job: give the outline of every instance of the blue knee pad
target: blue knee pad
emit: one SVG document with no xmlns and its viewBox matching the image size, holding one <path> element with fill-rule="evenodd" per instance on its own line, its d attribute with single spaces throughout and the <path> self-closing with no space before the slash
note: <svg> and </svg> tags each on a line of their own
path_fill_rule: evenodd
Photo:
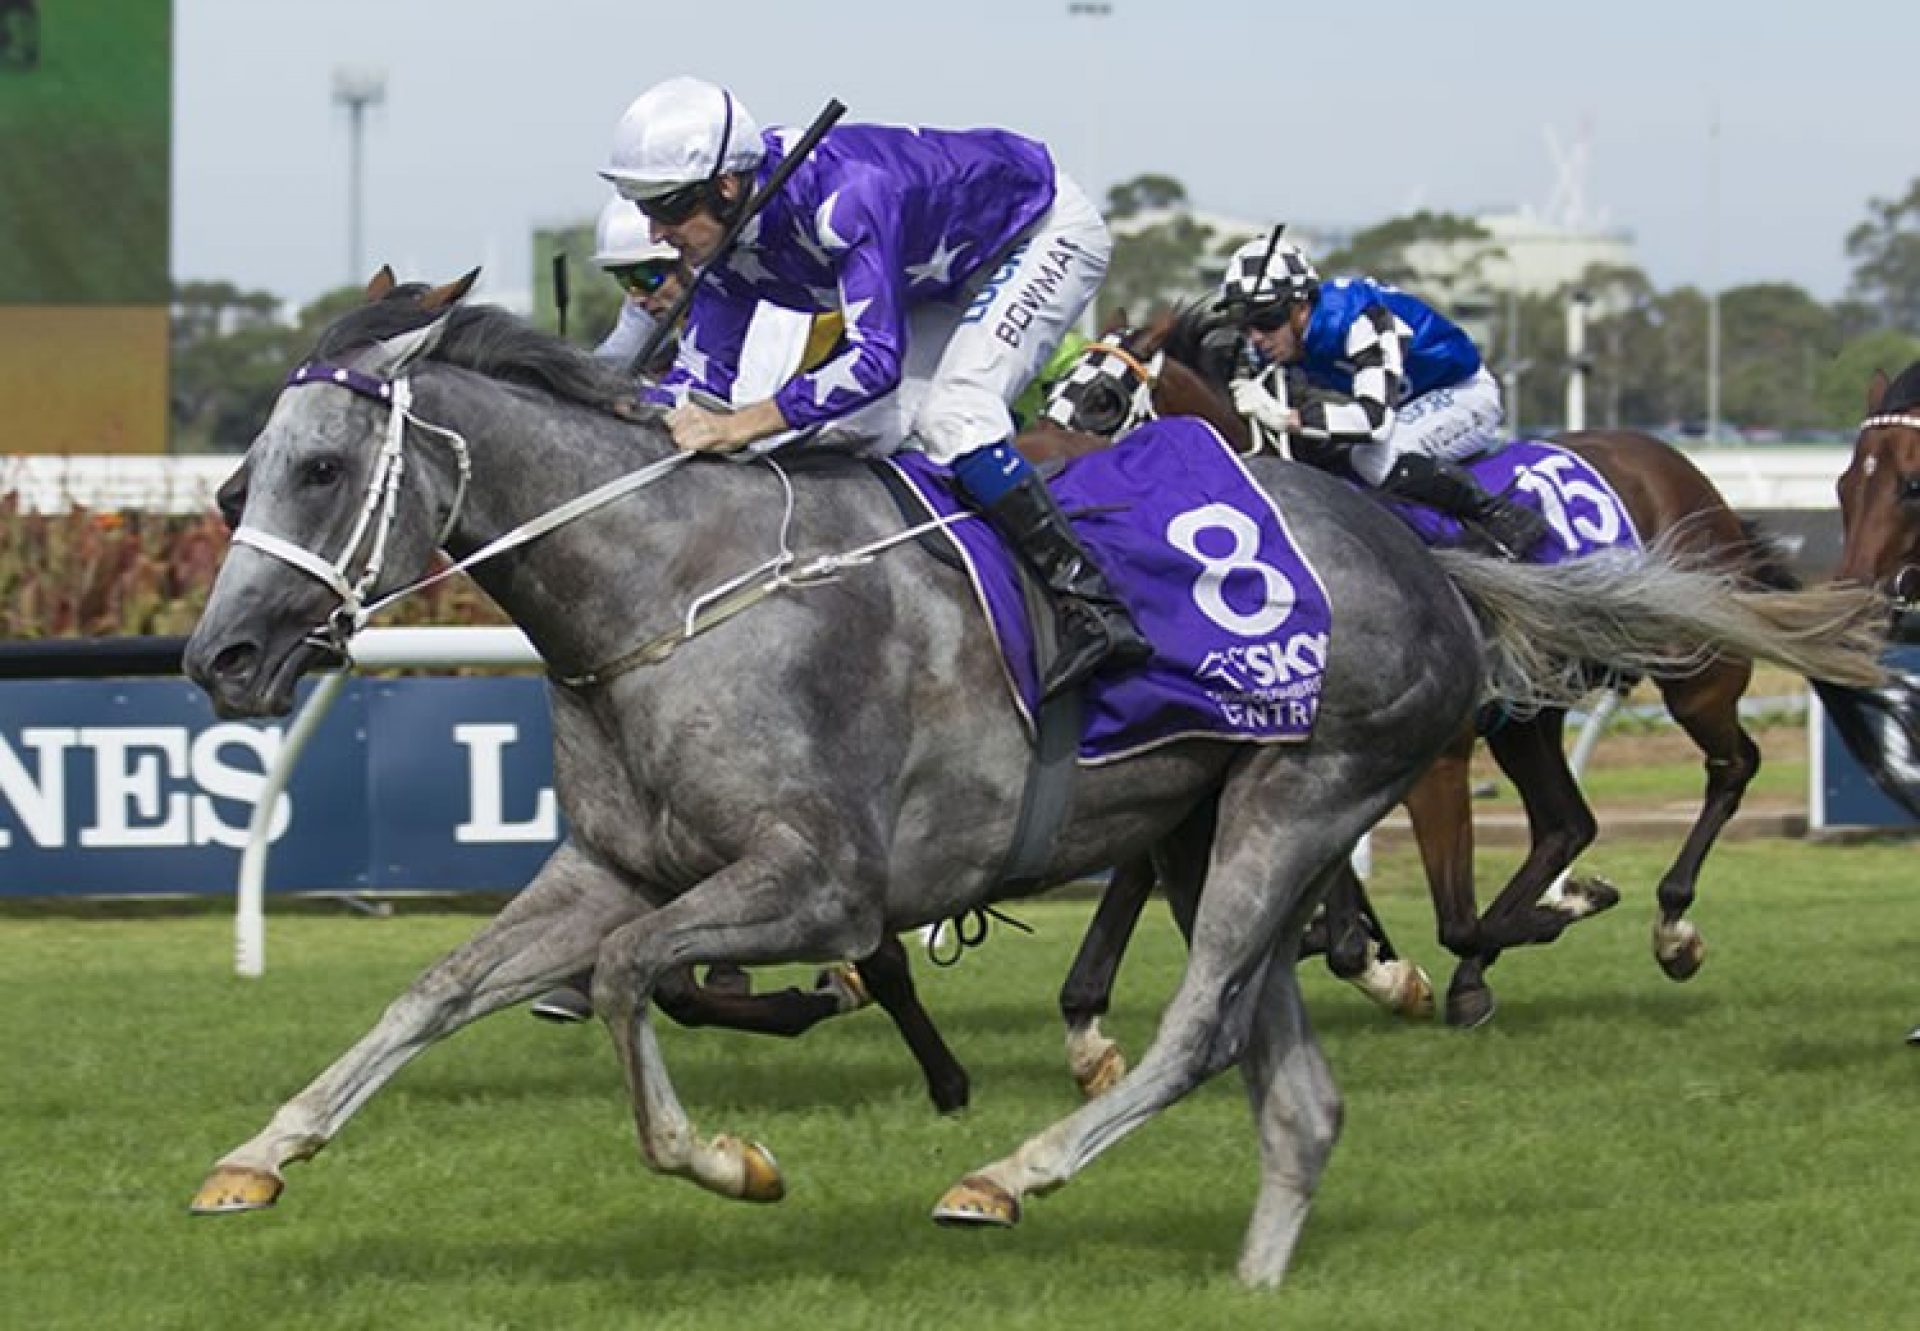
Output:
<svg viewBox="0 0 1920 1331">
<path fill-rule="evenodd" d="M 1031 466 L 1006 440 L 973 450 L 955 459 L 951 466 L 952 473 L 971 500 L 980 507 L 990 507 L 1034 472 Z"/>
</svg>

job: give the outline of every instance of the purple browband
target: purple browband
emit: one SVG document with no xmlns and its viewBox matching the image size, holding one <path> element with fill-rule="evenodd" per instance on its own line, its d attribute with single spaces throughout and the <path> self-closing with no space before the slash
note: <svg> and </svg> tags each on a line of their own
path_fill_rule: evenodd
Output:
<svg viewBox="0 0 1920 1331">
<path fill-rule="evenodd" d="M 288 387 L 322 384 L 331 384 L 344 387 L 359 395 L 383 402 L 392 401 L 392 386 L 390 382 L 354 369 L 317 361 L 299 364 L 289 375 L 286 382 Z"/>
</svg>

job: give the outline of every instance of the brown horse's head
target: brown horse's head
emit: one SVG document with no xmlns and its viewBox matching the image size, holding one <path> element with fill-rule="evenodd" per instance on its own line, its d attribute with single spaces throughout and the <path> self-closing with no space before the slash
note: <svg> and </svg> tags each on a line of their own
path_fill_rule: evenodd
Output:
<svg viewBox="0 0 1920 1331">
<path fill-rule="evenodd" d="M 1890 384 L 1884 373 L 1876 372 L 1868 391 L 1867 411 L 1850 464 L 1837 485 L 1844 526 L 1844 545 L 1837 579 L 1883 587 L 1909 612 L 1920 604 L 1920 362 L 1914 363 Z"/>
<path fill-rule="evenodd" d="M 1209 422 L 1237 451 L 1249 452 L 1251 441 L 1245 421 L 1234 410 L 1223 373 L 1216 384 L 1188 357 L 1176 355 L 1169 344 L 1182 335 L 1183 310 L 1165 310 L 1144 326 L 1110 328 L 1097 343 L 1089 345 L 1072 371 L 1050 389 L 1044 418 L 1063 429 L 1111 438 L 1126 432 L 1152 416 L 1196 416 Z M 1142 402 L 1151 402 L 1151 412 L 1142 410 Z"/>
</svg>

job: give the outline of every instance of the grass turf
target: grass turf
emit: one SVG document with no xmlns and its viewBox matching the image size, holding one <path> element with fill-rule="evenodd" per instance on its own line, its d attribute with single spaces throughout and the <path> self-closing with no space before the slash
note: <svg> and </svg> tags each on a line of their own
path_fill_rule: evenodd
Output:
<svg viewBox="0 0 1920 1331">
<path fill-rule="evenodd" d="M 1912 1117 L 1920 1060 L 1899 1038 L 1920 1015 L 1912 962 L 1920 930 L 1914 846 L 1754 842 L 1717 851 L 1695 914 L 1709 941 L 1707 969 L 1687 987 L 1664 980 L 1647 953 L 1652 887 L 1670 847 L 1603 847 L 1588 859 L 1627 888 L 1627 903 L 1547 948 L 1509 956 L 1490 974 L 1503 1005 L 1492 1027 L 1468 1034 L 1392 1023 L 1309 963 L 1309 1002 L 1347 1101 L 1347 1124 L 1284 1291 L 1246 1293 L 1230 1275 L 1255 1188 L 1255 1143 L 1236 1074 L 1219 1078 L 1120 1145 L 1011 1233 L 944 1232 L 924 1216 L 945 1186 L 1074 1106 L 1050 1006 L 1089 904 L 1035 904 L 1031 940 L 1004 930 L 955 971 L 918 967 L 923 996 L 975 1078 L 975 1109 L 955 1121 L 936 1118 L 885 1018 L 865 1012 L 792 1043 L 662 1028 L 677 1087 L 699 1126 L 762 1138 L 785 1166 L 791 1195 L 777 1207 L 742 1207 L 650 1175 L 639 1162 L 610 1046 L 600 1029 L 555 1029 L 509 1012 L 469 1030 L 403 1072 L 317 1160 L 290 1168 L 284 1200 L 265 1215 L 192 1220 L 183 1206 L 207 1168 L 357 1035 L 421 965 L 478 927 L 473 916 L 405 913 L 389 920 L 286 914 L 270 922 L 270 974 L 253 984 L 229 976 L 229 922 L 215 913 L 140 919 L 0 918 L 0 1325 L 11 1327 L 745 1327 L 1078 1326 L 1835 1327 L 1913 1326 L 1912 1254 L 1920 1249 L 1920 1151 Z M 1179 945 L 1156 905 L 1123 974 L 1111 1027 L 1137 1054 L 1178 971 Z M 1380 864 L 1380 906 L 1403 949 L 1442 969 L 1407 855 Z"/>
</svg>

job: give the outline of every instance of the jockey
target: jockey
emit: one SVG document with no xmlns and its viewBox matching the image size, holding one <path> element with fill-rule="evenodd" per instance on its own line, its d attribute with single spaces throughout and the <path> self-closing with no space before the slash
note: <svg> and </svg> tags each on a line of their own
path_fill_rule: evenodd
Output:
<svg viewBox="0 0 1920 1331">
<path fill-rule="evenodd" d="M 1231 256 L 1218 302 L 1266 359 L 1279 366 L 1296 365 L 1318 393 L 1291 411 L 1258 379 L 1242 379 L 1232 386 L 1236 408 L 1266 428 L 1310 441 L 1302 458 L 1337 469 L 1341 464 L 1377 489 L 1473 523 L 1507 554 L 1518 559 L 1550 533 L 1545 520 L 1528 508 L 1486 491 L 1458 462 L 1496 446 L 1504 417 L 1499 388 L 1468 334 L 1416 297 L 1361 276 L 1323 283 L 1300 247 L 1281 238 L 1278 229 L 1271 237 L 1250 241 Z"/>
<path fill-rule="evenodd" d="M 659 319 L 667 316 L 683 292 L 689 274 L 671 245 L 652 239 L 646 218 L 631 202 L 616 196 L 604 206 L 596 224 L 596 249 L 591 261 L 612 276 L 626 292 L 615 327 L 594 350 L 595 357 L 626 364 L 645 346 Z M 754 311 L 742 348 L 740 370 L 732 389 L 738 401 L 749 402 L 764 398 L 797 373 L 825 362 L 839 340 L 842 328 L 838 313 L 814 316 L 763 302 Z M 674 361 L 674 340 L 669 338 L 651 370 L 656 377 L 666 373 Z"/>
<path fill-rule="evenodd" d="M 842 348 L 823 365 L 728 415 L 685 402 L 668 416 L 676 443 L 684 449 L 727 453 L 780 432 L 827 424 L 860 429 L 863 408 L 906 427 L 1046 581 L 1060 619 L 1060 650 L 1044 684 L 1048 695 L 1075 686 L 1100 667 L 1138 664 L 1150 650 L 1099 569 L 1089 559 L 1040 478 L 1012 448 L 1011 401 L 1040 368 L 1094 293 L 1106 267 L 1111 242 L 1099 214 L 1038 143 L 1000 130 L 957 131 L 861 125 L 834 128 L 742 232 L 730 254 L 715 255 L 727 226 L 798 138 L 788 131 L 760 132 L 744 106 L 723 87 L 680 77 L 649 89 L 630 105 L 617 127 L 605 176 L 652 220 L 652 232 L 694 266 L 712 265 L 692 301 L 676 364 L 664 385 L 732 397 L 745 328 L 759 300 L 804 310 L 838 310 L 846 320 Z"/>
<path fill-rule="evenodd" d="M 596 249 L 590 260 L 618 283 L 624 292 L 616 325 L 594 350 L 595 357 L 625 364 L 641 351 L 661 318 L 670 311 L 684 288 L 685 273 L 675 249 L 651 238 L 646 218 L 628 201 L 615 196 L 602 209 L 595 226 Z"/>
</svg>

